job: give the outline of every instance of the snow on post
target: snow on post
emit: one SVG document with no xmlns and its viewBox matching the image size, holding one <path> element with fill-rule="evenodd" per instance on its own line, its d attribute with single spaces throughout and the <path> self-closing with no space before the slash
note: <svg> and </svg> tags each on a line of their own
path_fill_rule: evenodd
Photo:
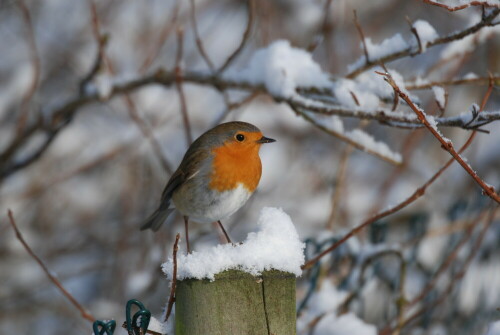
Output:
<svg viewBox="0 0 500 335">
<path fill-rule="evenodd" d="M 305 246 L 301 241 L 289 216 L 280 209 L 267 207 L 262 209 L 258 223 L 260 230 L 255 233 L 250 233 L 244 242 L 238 245 L 226 244 L 218 245 L 209 250 L 201 252 L 194 251 L 187 255 L 179 255 L 177 259 L 178 264 L 177 275 L 177 280 L 192 279 L 204 279 L 215 280 L 215 275 L 224 271 L 233 269 L 243 271 L 255 276 L 260 276 L 264 270 L 277 270 L 291 273 L 297 276 L 301 275 L 301 266 L 304 262 L 304 255 L 303 251 Z M 163 266 L 163 270 L 169 279 L 172 280 L 173 260 L 169 259 Z"/>
<path fill-rule="evenodd" d="M 301 242 L 289 216 L 280 209 L 274 208 L 263 208 L 258 221 L 259 231 L 255 233 L 250 233 L 244 242 L 238 245 L 227 244 L 215 246 L 210 250 L 202 252 L 195 251 L 188 255 L 180 255 L 177 259 L 177 281 L 175 293 L 175 331 L 177 335 L 188 334 L 192 335 L 231 334 L 296 334 L 296 310 L 295 287 L 296 276 L 302 275 L 300 267 L 304 262 L 304 243 Z M 173 271 L 173 260 L 169 259 L 162 267 L 168 278 L 172 279 Z"/>
</svg>

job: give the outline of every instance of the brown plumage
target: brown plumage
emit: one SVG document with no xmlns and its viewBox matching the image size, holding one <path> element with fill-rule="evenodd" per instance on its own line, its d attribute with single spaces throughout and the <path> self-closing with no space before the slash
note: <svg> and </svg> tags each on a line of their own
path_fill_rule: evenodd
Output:
<svg viewBox="0 0 500 335">
<path fill-rule="evenodd" d="M 275 141 L 264 137 L 259 129 L 253 125 L 243 122 L 229 122 L 217 126 L 203 134 L 191 144 L 179 166 L 169 180 L 161 196 L 160 207 L 145 221 L 140 230 L 151 229 L 157 231 L 171 212 L 170 205 L 172 201 L 175 206 L 184 216 L 187 224 L 187 217 L 199 222 L 216 222 L 231 215 L 243 205 L 255 190 L 261 177 L 261 163 L 259 155 L 260 146 L 264 143 L 270 143 Z"/>
</svg>

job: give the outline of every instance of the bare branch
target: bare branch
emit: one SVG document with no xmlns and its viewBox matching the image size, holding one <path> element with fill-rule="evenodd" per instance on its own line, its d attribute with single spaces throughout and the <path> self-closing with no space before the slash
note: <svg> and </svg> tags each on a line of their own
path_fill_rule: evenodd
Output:
<svg viewBox="0 0 500 335">
<path fill-rule="evenodd" d="M 482 211 L 480 215 L 469 222 L 460 240 L 453 248 L 446 258 L 439 267 L 433 274 L 431 279 L 427 282 L 425 286 L 418 295 L 408 302 L 408 307 L 413 306 L 424 298 L 429 294 L 431 290 L 436 284 L 441 275 L 446 271 L 456 258 L 461 247 L 465 245 L 465 243 L 471 239 L 473 230 L 479 223 L 483 218 L 486 212 Z"/>
<path fill-rule="evenodd" d="M 47 276 L 52 282 L 67 299 L 80 311 L 82 317 L 90 322 L 94 322 L 95 318 L 90 314 L 90 312 L 81 305 L 64 287 L 60 281 L 56 278 L 39 257 L 35 254 L 31 248 L 24 239 L 16 224 L 12 211 L 9 208 L 8 213 L 9 221 L 16 234 L 17 238 L 31 257 L 38 263 L 43 270 Z"/>
<path fill-rule="evenodd" d="M 151 50 L 147 53 L 146 57 L 143 62 L 139 69 L 139 73 L 144 74 L 151 65 L 160 52 L 161 49 L 165 43 L 168 38 L 170 34 L 176 26 L 177 24 L 181 0 L 176 0 L 172 15 L 172 16 L 167 19 L 160 32 L 157 43 L 151 47 Z"/>
<path fill-rule="evenodd" d="M 365 36 L 361 26 L 358 20 L 356 10 L 353 10 L 353 19 L 357 30 L 360 36 L 361 41 L 365 57 L 365 61 L 367 64 L 370 63 L 370 60 L 368 51 L 365 39 Z"/>
<path fill-rule="evenodd" d="M 227 59 L 217 72 L 221 74 L 231 65 L 236 58 L 241 52 L 245 46 L 250 36 L 252 28 L 254 18 L 255 4 L 255 0 L 247 0 L 248 10 L 247 8 L 248 14 L 247 25 L 241 41 L 239 45 L 236 49 Z"/>
<path fill-rule="evenodd" d="M 171 287 L 170 294 L 168 302 L 168 305 L 165 317 L 164 322 L 167 322 L 172 310 L 173 305 L 175 301 L 175 294 L 177 279 L 177 261 L 178 243 L 180 238 L 180 234 L 178 233 L 177 232 L 173 248 L 173 274 Z"/>
<path fill-rule="evenodd" d="M 195 0 L 190 0 L 190 12 L 192 28 L 194 33 L 196 44 L 200 54 L 211 71 L 212 72 L 214 72 L 215 68 L 212 61 L 211 61 L 206 52 L 204 48 L 203 43 L 199 34 L 198 28 L 197 25 L 196 13 L 195 4 Z M 182 53 L 182 44 L 179 44 L 179 49 L 177 50 L 181 50 L 181 55 Z"/>
<path fill-rule="evenodd" d="M 136 124 L 139 129 L 143 135 L 150 143 L 152 147 L 162 166 L 167 173 L 171 175 L 174 171 L 170 162 L 164 154 L 162 148 L 151 127 L 148 123 L 147 123 L 140 117 L 135 104 L 129 94 L 125 94 L 124 98 L 126 103 L 128 107 L 128 112 L 130 117 Z"/>
<path fill-rule="evenodd" d="M 88 0 L 92 19 L 92 27 L 93 35 L 97 43 L 98 48 L 94 62 L 89 72 L 80 82 L 79 87 L 80 95 L 85 95 L 85 91 L 86 87 L 93 79 L 97 74 L 101 68 L 104 60 L 105 54 L 105 48 L 107 44 L 108 40 L 108 36 L 101 34 L 100 29 L 99 21 L 96 6 L 93 0 Z"/>
<path fill-rule="evenodd" d="M 17 125 L 17 132 L 20 133 L 24 128 L 27 121 L 30 109 L 29 108 L 30 103 L 37 89 L 40 78 L 41 69 L 40 68 L 40 61 L 37 49 L 33 25 L 30 12 L 24 0 L 18 0 L 17 3 L 21 11 L 24 22 L 26 26 L 26 32 L 32 65 L 34 73 L 30 84 L 27 90 L 23 95 L 20 110 L 20 114 Z"/>
<path fill-rule="evenodd" d="M 455 161 L 452 157 L 425 183 L 414 191 L 414 193 L 398 204 L 369 218 L 346 234 L 346 235 L 322 252 L 305 263 L 302 267 L 302 269 L 308 269 L 310 268 L 323 257 L 331 252 L 352 237 L 357 234 L 369 225 L 406 207 L 425 194 L 426 189 Z M 459 151 L 459 153 L 463 152 L 470 144 L 475 136 L 476 132 L 473 132 L 469 138 Z"/>
<path fill-rule="evenodd" d="M 384 77 L 389 84 L 397 91 L 399 95 L 410 107 L 414 111 L 421 123 L 425 125 L 425 126 L 441 144 L 444 149 L 449 152 L 452 156 L 477 183 L 487 195 L 498 203 L 500 203 L 500 196 L 495 191 L 494 187 L 485 183 L 470 166 L 460 155 L 455 149 L 452 142 L 450 140 L 446 139 L 439 133 L 437 129 L 430 124 L 424 112 L 414 104 L 408 96 L 403 92 L 401 90 L 392 78 L 387 72 Z M 493 89 L 491 85 L 489 89 Z M 490 93 L 487 93 L 488 98 Z"/>
<path fill-rule="evenodd" d="M 332 206 L 329 217 L 326 224 L 326 229 L 333 231 L 336 221 L 337 213 L 339 209 L 340 205 L 340 201 L 344 196 L 345 190 L 345 183 L 348 161 L 353 149 L 353 145 L 346 145 L 342 153 L 340 158 L 338 170 L 336 174 L 335 179 L 334 191 L 332 197 Z"/>
<path fill-rule="evenodd" d="M 178 43 L 177 50 L 174 73 L 175 71 L 175 86 L 178 92 L 180 102 L 182 118 L 183 120 L 187 145 L 188 147 L 193 141 L 190 123 L 185 96 L 182 83 L 183 81 L 183 77 L 181 65 L 183 50 L 183 30 L 179 28 L 177 31 L 177 39 Z"/>
<path fill-rule="evenodd" d="M 428 310 L 442 303 L 451 292 L 456 283 L 464 277 L 467 269 L 478 252 L 487 232 L 494 220 L 496 212 L 500 206 L 493 205 L 490 211 L 490 214 L 485 222 L 483 227 L 475 241 L 475 243 L 471 246 L 470 251 L 466 259 L 458 271 L 453 276 L 449 282 L 445 290 L 441 293 L 439 297 L 430 303 L 426 303 L 423 307 L 413 313 L 403 321 L 398 323 L 394 330 L 389 327 L 383 329 L 378 333 L 381 335 L 387 335 L 391 334 L 396 330 L 400 330 L 408 326 L 412 322 L 420 317 Z"/>
</svg>

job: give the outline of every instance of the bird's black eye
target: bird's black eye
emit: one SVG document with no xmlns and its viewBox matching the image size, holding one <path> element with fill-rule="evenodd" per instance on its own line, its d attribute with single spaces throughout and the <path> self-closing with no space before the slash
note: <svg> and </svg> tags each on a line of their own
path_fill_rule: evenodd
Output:
<svg viewBox="0 0 500 335">
<path fill-rule="evenodd" d="M 237 134 L 236 137 L 237 141 L 241 142 L 244 141 L 245 137 L 243 134 Z"/>
</svg>

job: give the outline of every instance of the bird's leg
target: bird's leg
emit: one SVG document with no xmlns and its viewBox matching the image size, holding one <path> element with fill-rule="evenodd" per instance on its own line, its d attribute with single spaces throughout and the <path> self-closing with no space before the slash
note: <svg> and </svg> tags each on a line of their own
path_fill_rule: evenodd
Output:
<svg viewBox="0 0 500 335">
<path fill-rule="evenodd" d="M 232 242 L 223 226 L 220 220 L 217 221 L 217 222 L 223 232 L 228 243 L 232 243 Z"/>
<path fill-rule="evenodd" d="M 184 216 L 185 232 L 186 239 L 187 251 L 188 255 L 190 252 L 189 238 L 188 229 L 188 216 Z"/>
</svg>

